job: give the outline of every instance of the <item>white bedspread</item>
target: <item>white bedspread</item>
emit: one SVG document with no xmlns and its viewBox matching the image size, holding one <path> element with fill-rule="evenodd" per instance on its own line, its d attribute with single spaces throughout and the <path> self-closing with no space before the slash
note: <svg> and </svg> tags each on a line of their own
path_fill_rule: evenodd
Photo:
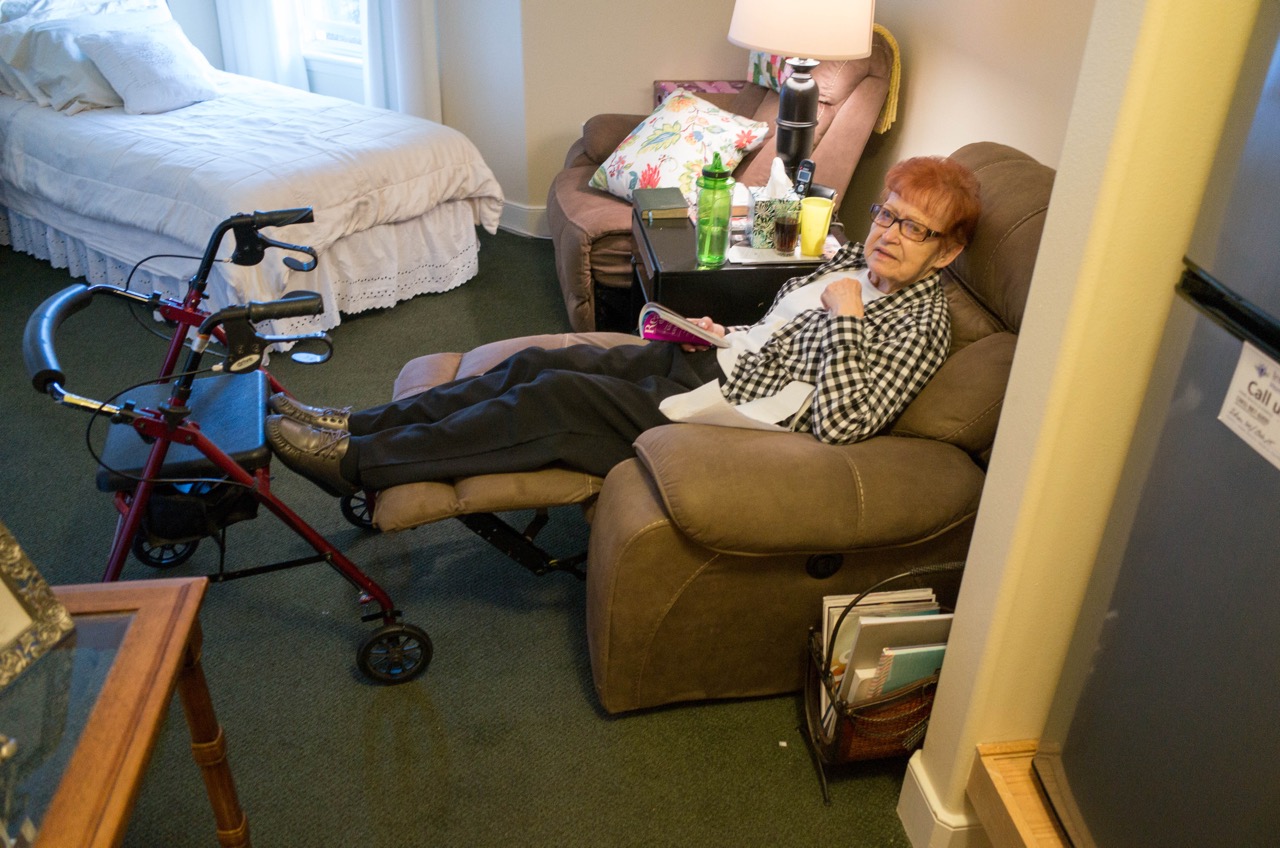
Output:
<svg viewBox="0 0 1280 848">
<path fill-rule="evenodd" d="M 219 72 L 222 97 L 160 115 L 126 115 L 120 108 L 91 110 L 70 116 L 0 96 L 0 204 L 39 218 L 16 200 L 34 198 L 93 220 L 164 236 L 160 243 L 176 242 L 199 254 L 217 223 L 235 213 L 313 206 L 315 223 L 265 231 L 268 236 L 317 248 L 323 264 L 326 249 L 345 237 L 381 226 L 413 221 L 442 205 L 458 202 L 470 209 L 472 223 L 495 233 L 503 203 L 501 188 L 471 141 L 456 130 L 417 118 Z M 269 254 L 266 263 L 275 268 L 255 277 L 266 290 L 236 292 L 246 299 L 270 299 L 287 289 L 283 267 Z M 232 248 L 228 237 L 222 255 Z"/>
</svg>

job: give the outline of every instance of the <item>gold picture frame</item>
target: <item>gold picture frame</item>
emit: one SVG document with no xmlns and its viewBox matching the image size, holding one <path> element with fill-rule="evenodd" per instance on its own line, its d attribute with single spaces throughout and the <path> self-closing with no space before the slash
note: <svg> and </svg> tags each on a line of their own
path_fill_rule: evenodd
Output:
<svg viewBox="0 0 1280 848">
<path fill-rule="evenodd" d="M 48 651 L 72 631 L 74 626 L 71 616 L 54 594 L 6 526 L 0 522 L 0 689 L 4 688 L 37 659 Z"/>
</svg>

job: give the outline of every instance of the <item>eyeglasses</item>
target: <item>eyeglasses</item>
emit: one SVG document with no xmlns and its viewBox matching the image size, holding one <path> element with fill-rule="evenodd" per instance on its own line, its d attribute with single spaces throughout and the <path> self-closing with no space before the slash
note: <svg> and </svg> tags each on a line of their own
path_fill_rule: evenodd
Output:
<svg viewBox="0 0 1280 848">
<path fill-rule="evenodd" d="M 914 242 L 923 242 L 930 238 L 941 237 L 943 233 L 928 228 L 916 221 L 906 218 L 898 217 L 880 204 L 873 204 L 870 208 L 871 218 L 876 225 L 886 228 L 892 227 L 895 223 L 899 225 L 899 229 L 902 236 Z"/>
</svg>

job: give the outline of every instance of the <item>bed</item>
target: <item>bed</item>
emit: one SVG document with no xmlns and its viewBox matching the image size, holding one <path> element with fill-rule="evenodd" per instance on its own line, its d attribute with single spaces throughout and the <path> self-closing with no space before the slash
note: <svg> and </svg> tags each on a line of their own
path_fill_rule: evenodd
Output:
<svg viewBox="0 0 1280 848">
<path fill-rule="evenodd" d="M 200 255 L 215 224 L 236 213 L 311 206 L 315 222 L 266 232 L 277 239 L 316 247 L 319 267 L 308 274 L 285 268 L 278 253 L 252 268 L 218 262 L 211 277 L 209 306 L 272 299 L 297 288 L 320 292 L 327 308 L 322 316 L 279 323 L 277 331 L 332 329 L 342 315 L 388 306 L 422 293 L 446 291 L 473 277 L 478 267 L 478 226 L 495 233 L 504 200 L 496 179 L 470 140 L 456 130 L 422 119 L 218 71 L 192 48 L 162 5 L 126 0 L 87 4 L 93 13 L 66 16 L 67 0 L 36 0 L 47 12 L 0 23 L 0 241 L 94 282 L 124 283 L 137 260 L 157 254 Z M 144 264 L 129 283 L 134 289 L 178 294 L 195 267 L 191 260 L 160 258 Z"/>
</svg>

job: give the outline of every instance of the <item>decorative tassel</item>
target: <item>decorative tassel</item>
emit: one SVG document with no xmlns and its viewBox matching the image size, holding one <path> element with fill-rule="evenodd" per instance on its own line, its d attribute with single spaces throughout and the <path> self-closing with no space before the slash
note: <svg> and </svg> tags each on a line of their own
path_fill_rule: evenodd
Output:
<svg viewBox="0 0 1280 848">
<path fill-rule="evenodd" d="M 901 69 L 899 46 L 893 35 L 884 27 L 877 23 L 874 27 L 874 32 L 882 38 L 890 51 L 892 59 L 887 96 L 881 110 L 874 128 L 875 132 L 882 134 L 888 130 L 896 120 L 900 85 Z"/>
</svg>

